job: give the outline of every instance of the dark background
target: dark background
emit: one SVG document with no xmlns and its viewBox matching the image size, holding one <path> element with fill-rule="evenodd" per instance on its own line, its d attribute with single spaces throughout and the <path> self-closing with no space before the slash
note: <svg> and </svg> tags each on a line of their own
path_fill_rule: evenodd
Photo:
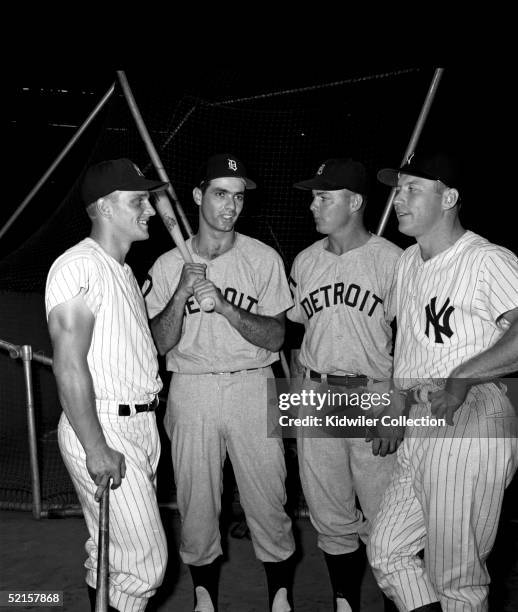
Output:
<svg viewBox="0 0 518 612">
<path fill-rule="evenodd" d="M 463 64 L 451 66 L 447 65 L 422 135 L 418 148 L 446 149 L 459 155 L 466 171 L 462 217 L 466 226 L 507 247 L 516 250 L 512 204 L 504 192 L 509 180 L 503 173 L 504 144 L 511 119 L 505 112 L 505 86 L 493 71 L 489 74 L 478 65 Z M 7 169 L 0 220 L 2 226 L 71 137 L 116 77 L 114 69 L 92 71 L 52 70 L 35 72 L 21 70 L 9 80 L 6 91 L 8 96 Z M 126 71 L 131 86 L 138 85 L 138 103 L 145 105 L 166 97 L 173 101 L 185 95 L 197 96 L 213 101 L 305 87 L 398 70 L 419 68 L 423 76 L 421 85 L 413 90 L 404 89 L 395 78 L 390 103 L 397 101 L 413 109 L 397 127 L 406 146 L 434 70 L 434 66 L 392 65 L 355 66 L 345 62 L 340 68 L 296 66 L 258 66 L 245 69 L 220 69 L 177 63 L 166 75 L 134 70 Z M 102 126 L 102 112 L 78 142 L 41 191 L 0 242 L 0 258 L 15 250 L 49 217 L 80 174 Z M 375 210 L 381 212 L 388 189 L 376 185 L 372 176 Z M 405 247 L 404 239 L 396 230 L 392 219 L 385 235 Z M 393 150 L 389 165 L 399 165 L 405 146 Z M 277 98 L 280 106 L 290 104 L 290 99 Z M 340 155 L 339 151 L 330 151 L 330 155 Z M 314 159 L 313 167 L 322 160 Z"/>
<path fill-rule="evenodd" d="M 147 121 L 155 105 L 171 104 L 171 111 L 186 95 L 211 102 L 256 96 L 255 109 L 269 103 L 268 93 L 314 87 L 316 92 L 306 97 L 287 94 L 274 99 L 280 114 L 291 107 L 319 103 L 324 113 L 347 103 L 348 88 L 317 86 L 412 68 L 420 72 L 410 88 L 406 79 L 387 79 L 384 100 L 376 99 L 375 89 L 366 84 L 351 111 L 360 111 L 382 105 L 405 109 L 394 121 L 392 142 L 379 142 L 379 151 L 372 151 L 371 159 L 382 159 L 384 165 L 397 167 L 400 163 L 434 72 L 434 66 L 409 64 L 358 66 L 345 59 L 339 68 L 331 68 L 323 54 L 311 66 L 268 64 L 234 68 L 234 52 L 223 69 L 213 67 L 218 63 L 208 56 L 205 65 L 171 61 L 168 71 L 134 70 L 125 71 Z M 476 62 L 445 66 L 445 70 L 417 149 L 443 149 L 457 154 L 464 166 L 463 204 L 460 217 L 466 227 L 516 252 L 517 248 L 514 194 L 509 195 L 513 174 L 505 167 L 509 154 L 513 116 L 505 105 L 510 88 L 508 75 L 501 78 L 495 68 Z M 5 173 L 0 218 L 1 228 L 117 77 L 114 69 L 88 69 L 75 70 L 19 70 L 4 81 L 4 95 L 8 99 Z M 117 118 L 107 117 L 108 109 L 96 119 L 0 242 L 0 337 L 17 344 L 30 343 L 36 348 L 51 352 L 43 317 L 42 281 L 49 264 L 36 258 L 50 255 L 53 234 L 70 230 L 50 224 L 37 249 L 32 250 L 31 237 L 50 220 L 82 173 L 107 125 L 117 128 Z M 23 383 L 19 365 L 0 352 L 4 377 L 0 381 L 0 434 L 0 462 L 3 474 L 0 491 L 9 500 L 31 501 L 26 442 L 26 422 L 20 407 L 24 404 Z M 73 500 L 73 491 L 60 461 L 54 434 L 60 410 L 50 370 L 35 365 L 36 406 L 44 408 L 38 413 L 38 436 L 44 500 L 66 504 Z M 133 246 L 130 262 L 139 278 L 156 255 L 171 247 L 171 240 L 156 217 L 151 228 L 151 241 Z M 328 149 L 314 154 L 305 149 L 305 159 L 298 164 L 293 181 L 308 178 L 326 157 L 354 154 L 347 143 L 333 142 Z M 271 192 L 285 188 L 282 204 L 289 212 L 284 226 L 300 204 L 300 223 L 312 228 L 308 195 L 274 183 Z M 375 182 L 375 167 L 370 167 L 372 190 L 367 212 L 368 228 L 375 232 L 389 189 Z M 515 532 L 501 530 L 492 557 L 493 562 L 509 553 L 510 563 L 516 563 Z M 191 214 L 187 179 L 166 166 L 173 184 L 182 186 L 182 206 Z M 413 242 L 399 233 L 393 214 L 384 235 L 403 247 Z M 253 178 L 265 179 L 258 170 L 258 160 L 267 155 L 258 144 L 255 159 L 244 158 Z M 246 208 L 252 209 L 273 194 L 259 188 L 257 194 L 247 198 Z M 493 575 L 495 594 L 501 592 L 507 569 L 497 568 Z M 516 504 L 504 505 L 503 523 L 516 522 Z M 199 147 L 194 132 L 192 145 L 199 162 L 214 152 Z M 299 251 L 318 237 L 310 228 L 296 246 Z M 246 210 L 237 229 L 254 235 L 254 227 L 247 226 Z M 16 276 L 23 278 L 39 264 L 39 269 L 26 284 L 16 282 Z M 6 293 L 2 293 L 2 271 L 11 274 Z M 295 331 L 291 328 L 288 338 L 295 346 Z M 307 123 L 302 132 L 318 128 Z M 162 498 L 168 499 L 170 490 L 162 490 Z M 507 497 L 516 493 L 516 480 Z M 289 267 L 291 254 L 283 258 Z M 232 151 L 240 157 L 239 147 Z M 162 482 L 171 482 L 170 474 Z"/>
</svg>

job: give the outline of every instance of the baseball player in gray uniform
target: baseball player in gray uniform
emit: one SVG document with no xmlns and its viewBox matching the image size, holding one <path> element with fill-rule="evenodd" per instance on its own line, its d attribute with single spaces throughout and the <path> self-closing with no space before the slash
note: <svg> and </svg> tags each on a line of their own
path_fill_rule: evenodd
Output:
<svg viewBox="0 0 518 612">
<path fill-rule="evenodd" d="M 406 250 L 398 263 L 396 294 L 398 330 L 394 365 L 395 382 L 402 390 L 419 389 L 421 402 L 413 405 L 408 416 L 444 417 L 449 425 L 428 429 L 427 436 L 408 426 L 397 456 L 397 470 L 383 498 L 367 550 L 379 584 L 402 610 L 445 610 L 451 612 L 487 610 L 489 578 L 485 563 L 495 539 L 504 490 L 516 471 L 518 459 L 516 416 L 502 385 L 493 378 L 517 370 L 518 340 L 518 258 L 511 252 L 462 227 L 458 216 L 460 175 L 454 159 L 442 153 L 415 155 L 399 170 L 386 169 L 377 173 L 380 181 L 397 188 L 394 203 L 401 233 L 416 238 L 417 243 Z M 417 553 L 424 548 L 424 562 Z"/>
<path fill-rule="evenodd" d="M 200 181 L 193 191 L 194 201 L 199 208 L 199 232 L 186 242 L 195 263 L 184 263 L 177 248 L 165 253 L 153 265 L 144 291 L 153 334 L 160 353 L 167 354 L 167 368 L 173 372 L 169 393 L 165 424 L 171 439 L 178 507 L 182 520 L 180 556 L 190 569 L 195 590 L 195 611 L 211 612 L 217 608 L 217 567 L 222 553 L 218 523 L 221 506 L 223 464 L 227 451 L 231 460 L 256 555 L 264 564 L 268 581 L 270 609 L 276 612 L 292 610 L 290 586 L 294 545 L 290 520 L 284 511 L 286 470 L 281 439 L 267 438 L 267 401 L 275 402 L 275 389 L 266 383 L 272 376 L 271 365 L 276 359 L 284 338 L 285 312 L 292 304 L 282 260 L 274 250 L 259 241 L 236 232 L 234 227 L 243 207 L 245 190 L 255 188 L 255 183 L 247 177 L 244 165 L 232 154 L 218 154 L 208 159 Z M 205 312 L 198 305 L 210 297 L 215 305 L 213 311 Z"/>
<path fill-rule="evenodd" d="M 167 547 L 156 498 L 156 473 L 160 452 L 160 443 L 154 411 L 162 384 L 158 374 L 157 354 L 149 328 L 144 301 L 136 280 L 125 259 L 132 242 L 148 239 L 148 221 L 155 213 L 149 201 L 149 192 L 164 189 L 168 184 L 145 179 L 139 169 L 127 158 L 102 162 L 88 169 L 82 183 L 82 194 L 92 225 L 90 236 L 68 250 L 53 263 L 48 275 L 45 297 L 48 325 L 53 347 L 53 367 L 63 411 L 58 428 L 58 441 L 63 458 L 78 494 L 90 536 L 87 542 L 86 580 L 93 611 L 95 600 L 99 509 L 98 502 L 109 480 L 113 481 L 110 503 L 109 588 L 110 611 L 139 612 L 144 610 L 148 601 L 162 581 L 167 561 Z"/>
<path fill-rule="evenodd" d="M 364 165 L 349 158 L 334 158 L 321 163 L 314 178 L 294 184 L 296 188 L 312 191 L 311 211 L 318 231 L 326 236 L 299 253 L 294 261 L 289 281 L 296 305 L 288 312 L 288 318 L 305 326 L 299 360 L 303 370 L 303 389 L 321 390 L 328 385 L 366 391 L 373 380 L 388 381 L 392 375 L 392 331 L 390 326 L 393 316 L 388 305 L 397 260 L 402 252 L 396 245 L 367 231 L 363 219 L 366 201 L 367 177 Z M 334 611 L 360 610 L 360 587 L 363 568 L 359 537 L 365 540 L 368 535 L 371 521 L 377 512 L 381 497 L 393 471 L 397 439 L 373 439 L 372 446 L 363 438 L 312 438 L 300 431 L 297 441 L 300 477 L 311 520 L 318 533 L 318 545 L 324 551 L 333 590 Z M 363 513 L 355 507 L 357 494 Z"/>
</svg>

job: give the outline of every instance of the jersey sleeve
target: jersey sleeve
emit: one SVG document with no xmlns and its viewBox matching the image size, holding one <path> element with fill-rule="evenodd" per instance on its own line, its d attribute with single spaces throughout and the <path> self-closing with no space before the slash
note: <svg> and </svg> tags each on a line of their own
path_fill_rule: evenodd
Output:
<svg viewBox="0 0 518 612">
<path fill-rule="evenodd" d="M 152 319 L 165 308 L 175 290 L 179 280 L 179 271 L 172 268 L 167 270 L 167 275 L 162 259 L 159 258 L 148 272 L 142 288 L 142 292 L 144 297 L 149 318 Z"/>
<path fill-rule="evenodd" d="M 479 315 L 500 325 L 504 324 L 500 318 L 503 314 L 518 307 L 518 258 L 511 252 L 506 249 L 500 248 L 484 255 L 479 275 L 478 290 L 474 302 L 474 308 Z"/>
<path fill-rule="evenodd" d="M 261 274 L 261 285 L 258 289 L 258 314 L 266 316 L 274 316 L 285 311 L 292 306 L 293 303 L 287 280 L 283 262 L 280 256 L 274 252 L 267 267 L 266 262 L 262 261 Z"/>
<path fill-rule="evenodd" d="M 298 258 L 296 258 L 292 266 L 289 278 L 288 280 L 289 286 L 294 303 L 293 307 L 287 311 L 287 317 L 292 321 L 300 323 L 304 323 L 304 320 L 302 310 L 300 303 L 300 283 Z"/>
<path fill-rule="evenodd" d="M 45 303 L 47 319 L 53 308 L 74 298 L 82 292 L 86 305 L 96 317 L 102 302 L 102 283 L 100 271 L 94 261 L 86 256 L 81 256 L 71 259 L 63 258 L 55 262 L 50 271 L 47 280 L 45 294 Z"/>
</svg>

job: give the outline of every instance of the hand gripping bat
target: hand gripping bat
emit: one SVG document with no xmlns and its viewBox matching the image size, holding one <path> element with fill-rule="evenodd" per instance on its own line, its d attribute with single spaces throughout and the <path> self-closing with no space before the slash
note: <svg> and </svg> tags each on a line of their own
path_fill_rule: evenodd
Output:
<svg viewBox="0 0 518 612">
<path fill-rule="evenodd" d="M 181 231 L 178 224 L 170 202 L 165 193 L 161 191 L 154 194 L 155 196 L 155 206 L 163 222 L 180 252 L 185 262 L 192 263 L 193 259 L 187 247 Z M 211 297 L 206 297 L 201 301 L 200 308 L 205 312 L 209 312 L 213 310 L 215 305 L 214 301 Z"/>
</svg>

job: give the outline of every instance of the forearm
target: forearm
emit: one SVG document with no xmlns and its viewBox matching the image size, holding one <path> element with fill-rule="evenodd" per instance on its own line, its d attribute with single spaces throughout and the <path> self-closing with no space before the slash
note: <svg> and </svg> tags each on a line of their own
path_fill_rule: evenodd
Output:
<svg viewBox="0 0 518 612">
<path fill-rule="evenodd" d="M 69 421 L 86 453 L 91 452 L 106 445 L 106 441 L 98 418 L 95 403 L 95 397 L 92 379 L 87 364 L 77 364 L 54 357 L 54 364 L 53 368 L 57 383 L 59 396 L 63 409 Z"/>
<path fill-rule="evenodd" d="M 498 376 L 501 376 L 518 370 L 518 320 L 513 322 L 504 334 L 500 337 L 498 341 L 487 350 L 464 362 L 454 369 L 450 374 L 450 378 L 488 379 Z"/>
<path fill-rule="evenodd" d="M 221 313 L 229 322 L 246 340 L 255 345 L 273 352 L 278 351 L 282 346 L 284 339 L 285 329 L 284 322 L 272 317 L 255 314 L 246 311 L 227 302 L 224 307 Z"/>
<path fill-rule="evenodd" d="M 162 356 L 177 345 L 181 338 L 185 308 L 187 297 L 183 294 L 175 292 L 163 311 L 153 318 L 150 323 L 150 327 L 158 350 Z"/>
</svg>

